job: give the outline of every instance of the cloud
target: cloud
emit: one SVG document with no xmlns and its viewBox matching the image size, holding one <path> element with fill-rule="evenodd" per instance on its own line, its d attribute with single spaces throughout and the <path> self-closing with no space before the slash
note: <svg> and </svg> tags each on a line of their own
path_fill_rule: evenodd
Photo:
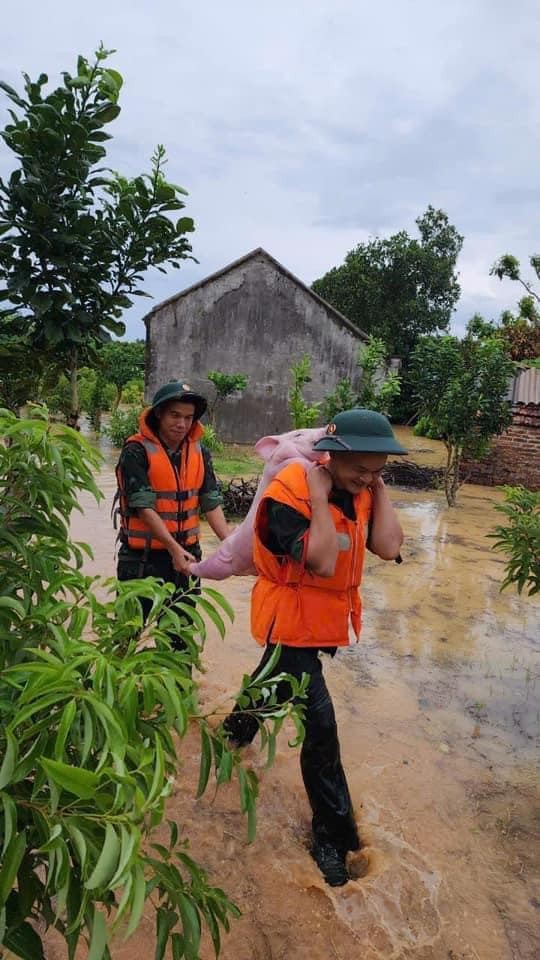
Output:
<svg viewBox="0 0 540 960">
<path fill-rule="evenodd" d="M 189 189 L 187 211 L 198 224 L 192 243 L 200 265 L 187 263 L 178 274 L 149 273 L 145 287 L 159 300 L 198 280 L 260 244 L 308 283 L 342 261 L 347 251 L 370 235 L 415 229 L 414 220 L 430 204 L 443 207 L 466 238 L 459 266 L 463 295 L 456 317 L 456 330 L 478 309 L 496 315 L 520 296 L 515 286 L 489 277 L 489 268 L 498 255 L 509 250 L 524 260 L 539 247 L 536 234 L 540 211 L 537 169 L 540 141 L 539 108 L 535 88 L 540 7 L 535 0 L 520 0 L 519 13 L 501 0 L 458 0 L 446 5 L 420 0 L 373 5 L 350 0 L 275 0 L 271 5 L 235 0 L 226 5 L 201 1 L 198 5 L 179 0 L 116 0 L 96 0 L 90 7 L 54 0 L 46 6 L 23 0 L 3 13 L 3 78 L 18 86 L 21 70 L 50 72 L 51 80 L 74 65 L 79 52 L 90 54 L 100 41 L 119 49 L 113 64 L 125 75 L 121 117 L 114 123 L 110 164 L 130 175 L 148 169 L 149 157 L 158 141 L 168 146 L 170 178 Z M 139 319 L 151 303 L 142 299 L 126 316 L 130 337 L 145 333 Z M 10 156 L 1 150 L 0 172 L 9 170 Z M 21 31 L 21 23 L 32 23 L 32 30 Z"/>
</svg>

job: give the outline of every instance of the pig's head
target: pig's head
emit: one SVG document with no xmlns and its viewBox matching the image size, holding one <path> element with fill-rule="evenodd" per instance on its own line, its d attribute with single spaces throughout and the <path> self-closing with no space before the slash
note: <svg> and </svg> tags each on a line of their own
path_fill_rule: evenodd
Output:
<svg viewBox="0 0 540 960">
<path fill-rule="evenodd" d="M 326 435 L 326 427 L 319 427 L 315 428 L 302 428 L 279 435 L 262 437 L 255 445 L 255 451 L 268 463 L 277 466 L 285 461 L 297 459 L 315 462 L 325 462 L 329 458 L 324 453 L 313 449 L 314 443 Z"/>
</svg>

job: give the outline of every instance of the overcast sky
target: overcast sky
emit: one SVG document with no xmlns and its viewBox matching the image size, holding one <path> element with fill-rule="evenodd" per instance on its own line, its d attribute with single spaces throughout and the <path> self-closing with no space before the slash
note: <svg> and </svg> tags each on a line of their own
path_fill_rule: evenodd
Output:
<svg viewBox="0 0 540 960">
<path fill-rule="evenodd" d="M 60 70 L 74 70 L 78 52 L 90 56 L 100 41 L 118 51 L 109 63 L 124 75 L 120 117 L 108 129 L 114 136 L 109 164 L 127 175 L 145 171 L 156 143 L 168 147 L 168 178 L 189 190 L 186 213 L 197 221 L 192 250 L 199 261 L 165 276 L 151 271 L 145 286 L 158 302 L 260 245 L 308 284 L 339 263 L 356 243 L 403 229 L 415 234 L 415 220 L 429 204 L 445 209 L 465 240 L 459 266 L 462 297 L 452 327 L 458 333 L 475 310 L 491 318 L 517 302 L 518 286 L 489 277 L 489 267 L 502 252 L 514 252 L 526 268 L 528 255 L 540 252 L 540 100 L 539 95 L 540 0 L 451 0 L 388 0 L 376 3 L 359 0 L 231 0 L 227 3 L 207 0 L 93 0 L 91 5 L 65 0 L 21 0 L 3 6 L 0 77 L 18 88 L 22 69 L 34 76 L 44 70 L 56 84 Z M 129 338 L 145 336 L 140 318 L 153 302 L 142 300 L 125 315 Z M 0 145 L 0 172 L 11 170 L 11 156 Z"/>
</svg>

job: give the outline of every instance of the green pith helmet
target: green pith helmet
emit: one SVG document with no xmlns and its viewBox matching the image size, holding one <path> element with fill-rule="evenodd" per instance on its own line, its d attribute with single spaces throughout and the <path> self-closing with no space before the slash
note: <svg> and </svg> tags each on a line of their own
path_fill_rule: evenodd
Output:
<svg viewBox="0 0 540 960">
<path fill-rule="evenodd" d="M 191 403 L 195 406 L 194 420 L 199 420 L 205 412 L 207 408 L 207 400 L 202 396 L 193 391 L 187 382 L 177 381 L 170 381 L 158 389 L 152 398 L 151 409 L 153 411 L 164 403 L 174 400 Z"/>
<path fill-rule="evenodd" d="M 399 444 L 394 435 L 388 419 L 380 413 L 365 408 L 356 408 L 336 414 L 328 426 L 326 435 L 314 444 L 314 449 L 331 452 L 358 452 L 405 455 L 408 451 Z"/>
</svg>

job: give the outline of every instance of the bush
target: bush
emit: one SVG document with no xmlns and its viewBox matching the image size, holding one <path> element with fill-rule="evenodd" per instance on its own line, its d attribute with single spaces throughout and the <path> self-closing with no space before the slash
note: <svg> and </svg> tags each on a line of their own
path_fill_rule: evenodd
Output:
<svg viewBox="0 0 540 960">
<path fill-rule="evenodd" d="M 73 960 L 82 937 L 89 942 L 89 959 L 110 960 L 108 940 L 117 929 L 129 936 L 138 927 L 145 907 L 156 916 L 156 960 L 162 960 L 169 945 L 175 960 L 199 957 L 201 932 L 206 925 L 218 954 L 221 932 L 239 912 L 222 890 L 211 885 L 203 869 L 189 856 L 181 825 L 169 821 L 168 839 L 163 836 L 166 799 L 182 786 L 181 743 L 188 729 L 200 731 L 201 745 L 198 797 L 203 796 L 212 773 L 215 786 L 238 778 L 241 810 L 248 816 L 248 839 L 254 839 L 257 780 L 253 770 L 244 768 L 213 718 L 200 712 L 198 690 L 191 668 L 199 667 L 205 632 L 204 613 L 223 636 L 225 619 L 233 613 L 218 592 L 206 589 L 191 610 L 192 626 L 166 604 L 174 587 L 152 579 L 108 583 L 110 600 L 101 601 L 95 580 L 80 571 L 87 546 L 70 540 L 69 519 L 82 490 L 101 498 L 91 474 L 101 458 L 82 437 L 66 426 L 51 428 L 44 411 L 34 420 L 22 420 L 0 410 L 0 432 L 9 441 L 0 447 L 0 680 L 0 879 L 0 955 L 7 950 L 26 960 L 44 960 L 41 933 L 52 925 L 65 938 L 69 960 Z M 277 684 L 286 679 L 294 696 L 304 697 L 306 686 L 283 674 L 267 681 L 276 656 L 257 680 L 247 680 L 236 701 L 256 715 L 270 763 L 275 752 L 275 736 L 288 714 L 303 731 L 297 708 L 277 703 Z M 168 630 L 185 640 L 185 653 L 171 650 Z M 140 597 L 154 601 L 147 623 L 143 627 Z M 252 707 L 260 696 L 264 706 Z"/>
<path fill-rule="evenodd" d="M 224 451 L 224 443 L 219 439 L 213 426 L 209 424 L 205 424 L 203 429 L 204 429 L 202 440 L 202 442 L 210 452 L 217 454 L 222 454 Z"/>
<path fill-rule="evenodd" d="M 442 436 L 428 415 L 423 415 L 418 420 L 413 429 L 413 434 L 416 436 L 425 437 L 431 439 L 440 440 Z"/>
<path fill-rule="evenodd" d="M 519 594 L 527 587 L 528 596 L 540 592 L 540 492 L 534 492 L 522 487 L 505 487 L 505 503 L 496 505 L 495 509 L 507 516 L 508 524 L 497 526 L 489 536 L 495 540 L 494 549 L 504 552 L 507 556 L 505 575 L 501 590 L 512 584 L 516 585 Z"/>
<path fill-rule="evenodd" d="M 311 363 L 310 356 L 306 354 L 290 368 L 293 380 L 293 384 L 289 392 L 288 401 L 290 415 L 294 429 L 309 428 L 315 426 L 320 417 L 320 402 L 308 403 L 303 396 L 303 391 L 305 384 L 311 382 Z"/>
<path fill-rule="evenodd" d="M 103 432 L 110 438 L 114 446 L 118 447 L 122 447 L 126 439 L 133 434 L 138 432 L 139 426 L 139 419 L 141 411 L 140 407 L 130 407 L 125 410 L 117 410 L 111 417 L 108 425 L 104 428 Z"/>
<path fill-rule="evenodd" d="M 142 407 L 144 400 L 144 380 L 141 378 L 130 380 L 124 387 L 122 391 L 122 402 L 128 405 L 133 405 Z"/>
<path fill-rule="evenodd" d="M 353 389 L 351 381 L 347 378 L 343 378 L 338 383 L 334 392 L 328 395 L 325 400 L 323 406 L 323 411 L 325 420 L 330 421 L 337 414 L 346 410 L 352 409 L 360 404 L 357 393 Z"/>
</svg>

